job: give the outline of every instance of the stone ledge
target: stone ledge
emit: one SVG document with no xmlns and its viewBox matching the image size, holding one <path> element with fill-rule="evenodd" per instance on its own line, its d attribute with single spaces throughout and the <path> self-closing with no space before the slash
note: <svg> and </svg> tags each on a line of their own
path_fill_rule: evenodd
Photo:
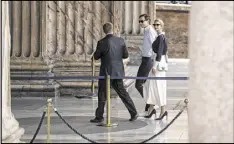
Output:
<svg viewBox="0 0 234 144">
<path fill-rule="evenodd" d="M 157 3 L 156 6 L 156 11 L 165 10 L 176 11 L 180 12 L 179 11 L 189 12 L 191 8 L 191 5 L 183 4 L 171 4 Z"/>
</svg>

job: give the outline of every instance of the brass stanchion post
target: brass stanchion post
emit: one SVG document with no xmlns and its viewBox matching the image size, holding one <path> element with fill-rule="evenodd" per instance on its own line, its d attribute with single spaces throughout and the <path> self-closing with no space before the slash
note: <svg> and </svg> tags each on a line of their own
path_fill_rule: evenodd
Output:
<svg viewBox="0 0 234 144">
<path fill-rule="evenodd" d="M 92 76 L 95 76 L 95 64 L 94 57 L 92 57 Z M 92 85 L 91 90 L 94 97 L 95 91 L 94 79 L 92 79 Z"/>
<path fill-rule="evenodd" d="M 107 127 L 111 126 L 110 115 L 110 75 L 107 75 L 106 82 L 106 89 L 107 103 L 107 116 L 106 114 L 107 117 L 107 121 L 106 125 Z"/>
<path fill-rule="evenodd" d="M 50 143 L 50 111 L 52 99 L 51 98 L 47 100 L 47 143 Z"/>
<path fill-rule="evenodd" d="M 106 124 L 102 124 L 98 126 L 102 126 L 109 127 L 116 126 L 119 124 L 112 124 L 111 121 L 111 117 L 110 119 L 111 111 L 110 113 L 111 109 L 110 102 L 111 104 L 110 97 L 110 75 L 107 75 L 105 81 L 106 79 L 106 95 L 107 105 L 107 109 L 106 114 L 107 112 L 106 117 Z"/>
</svg>

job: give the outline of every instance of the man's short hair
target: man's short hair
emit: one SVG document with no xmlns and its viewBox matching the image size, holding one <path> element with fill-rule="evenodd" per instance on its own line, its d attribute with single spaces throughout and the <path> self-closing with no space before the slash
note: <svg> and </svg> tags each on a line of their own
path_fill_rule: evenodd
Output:
<svg viewBox="0 0 234 144">
<path fill-rule="evenodd" d="M 108 22 L 103 25 L 103 30 L 105 34 L 112 32 L 113 32 L 113 24 L 110 22 Z"/>
<path fill-rule="evenodd" d="M 146 21 L 147 20 L 150 20 L 150 16 L 146 14 L 141 14 L 139 17 L 139 18 L 144 17 Z"/>
</svg>

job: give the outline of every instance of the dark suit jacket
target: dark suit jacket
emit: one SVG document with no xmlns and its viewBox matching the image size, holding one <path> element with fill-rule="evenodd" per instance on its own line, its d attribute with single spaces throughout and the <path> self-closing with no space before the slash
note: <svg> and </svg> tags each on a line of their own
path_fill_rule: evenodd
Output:
<svg viewBox="0 0 234 144">
<path fill-rule="evenodd" d="M 106 76 L 106 74 L 109 74 L 111 76 L 121 76 L 119 77 L 125 76 L 124 67 L 122 59 L 128 58 L 128 52 L 125 44 L 124 39 L 121 38 L 113 35 L 114 34 L 108 34 L 108 35 L 99 41 L 98 41 L 96 50 L 94 54 L 94 59 L 97 60 L 100 58 L 101 60 L 100 72 L 99 75 L 102 76 Z"/>
</svg>

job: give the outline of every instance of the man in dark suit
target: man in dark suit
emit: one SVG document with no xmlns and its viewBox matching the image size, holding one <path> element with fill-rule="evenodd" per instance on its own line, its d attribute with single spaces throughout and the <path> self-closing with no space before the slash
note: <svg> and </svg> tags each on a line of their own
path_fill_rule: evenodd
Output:
<svg viewBox="0 0 234 144">
<path fill-rule="evenodd" d="M 106 76 L 108 73 L 111 77 L 114 76 L 121 77 L 125 76 L 124 67 L 122 59 L 128 58 L 128 52 L 125 44 L 124 39 L 121 38 L 113 35 L 113 24 L 108 22 L 108 23 L 104 24 L 103 27 L 104 32 L 106 35 L 104 38 L 99 41 L 98 41 L 96 50 L 94 54 L 94 59 L 96 60 L 101 59 L 100 73 L 98 74 L 101 76 Z M 110 83 L 112 87 L 117 93 L 128 110 L 131 116 L 130 120 L 128 121 L 133 121 L 137 119 L 138 115 L 137 111 L 133 102 L 128 93 L 124 87 L 122 79 L 111 79 Z M 104 118 L 103 117 L 104 109 L 106 101 L 106 91 L 105 80 L 101 79 L 100 79 L 98 83 L 99 88 L 98 89 L 98 106 L 96 110 L 95 116 L 97 116 L 93 119 L 89 121 L 95 123 L 103 122 Z"/>
</svg>

